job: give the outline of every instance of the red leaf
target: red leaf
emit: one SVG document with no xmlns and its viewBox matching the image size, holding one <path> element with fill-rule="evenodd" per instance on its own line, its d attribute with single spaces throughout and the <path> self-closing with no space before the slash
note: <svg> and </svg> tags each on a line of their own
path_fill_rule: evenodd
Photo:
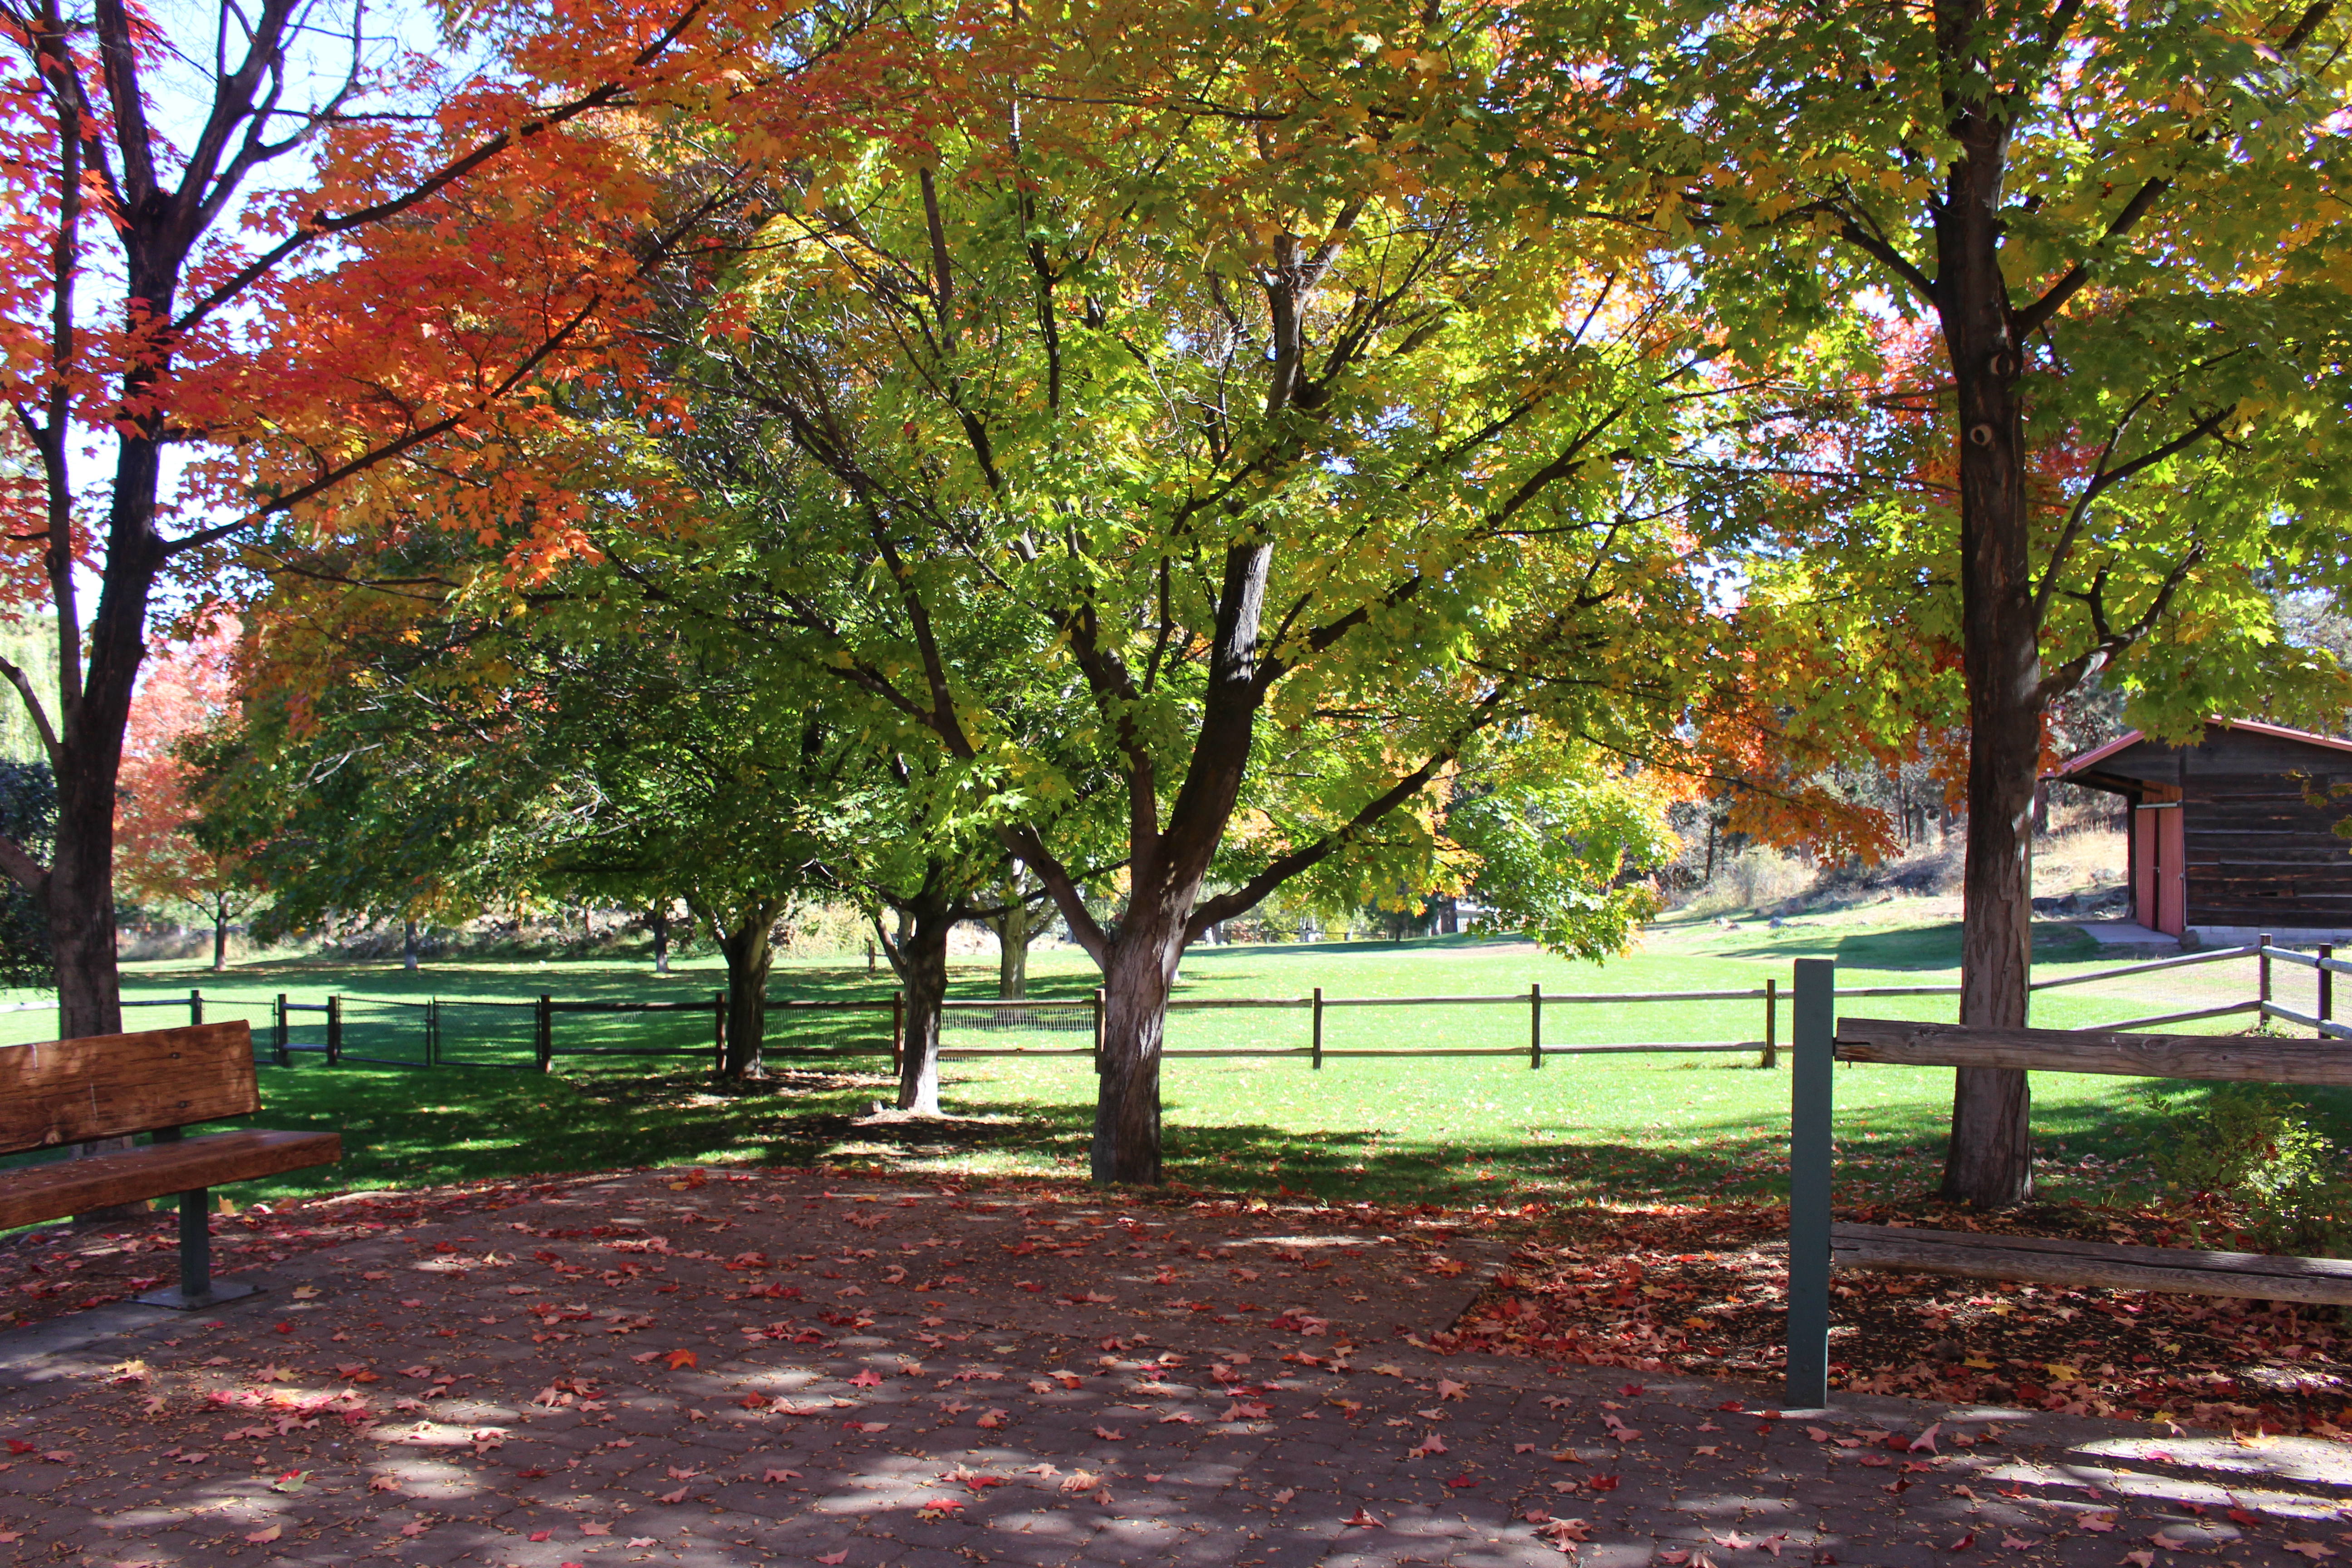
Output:
<svg viewBox="0 0 2352 1568">
<path fill-rule="evenodd" d="M 671 1370 L 692 1369 L 698 1366 L 697 1352 L 691 1350 L 677 1349 L 667 1353 L 665 1359 L 667 1366 Z"/>
</svg>

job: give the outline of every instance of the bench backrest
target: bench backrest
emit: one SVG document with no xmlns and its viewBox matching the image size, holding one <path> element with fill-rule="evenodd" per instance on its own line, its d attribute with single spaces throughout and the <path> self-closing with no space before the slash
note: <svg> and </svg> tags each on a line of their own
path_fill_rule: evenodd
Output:
<svg viewBox="0 0 2352 1568">
<path fill-rule="evenodd" d="M 256 1113 L 260 1103 L 248 1024 L 228 1022 L 0 1047 L 0 1152 L 123 1135 Z"/>
</svg>

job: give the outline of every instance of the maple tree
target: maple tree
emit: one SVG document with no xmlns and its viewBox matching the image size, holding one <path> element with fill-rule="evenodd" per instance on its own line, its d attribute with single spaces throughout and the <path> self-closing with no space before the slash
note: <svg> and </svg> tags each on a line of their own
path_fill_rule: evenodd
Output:
<svg viewBox="0 0 2352 1568">
<path fill-rule="evenodd" d="M 1444 16 L 1383 13 L 1400 44 L 1256 16 L 1236 33 L 1217 8 L 1109 6 L 1055 16 L 1000 100 L 942 114 L 921 146 L 809 171 L 722 281 L 675 369 L 710 441 L 680 458 L 681 477 L 713 510 L 759 511 L 791 543 L 762 546 L 757 636 L 857 690 L 978 776 L 995 833 L 1047 888 L 1071 936 L 1103 969 L 1107 1008 L 1092 1169 L 1099 1181 L 1160 1179 L 1159 1056 L 1167 992 L 1186 943 L 1298 878 L 1366 895 L 1434 852 L 1441 778 L 1546 727 L 1602 751 L 1661 753 L 1693 695 L 1715 619 L 1689 563 L 1706 552 L 1643 460 L 1670 440 L 1696 360 L 1673 289 L 1590 230 L 1525 211 L 1492 187 L 1480 132 L 1488 35 Z M 1127 881 L 1112 921 L 1088 907 L 1065 827 L 1076 802 L 1112 800 Z M 1066 694 L 1076 715 L 1045 755 L 1004 711 L 1008 691 Z M 1623 891 L 1603 880 L 1578 919 L 1622 934 Z M 1001 628 L 982 663 L 958 638 L 976 616 Z M 1344 80 L 1335 100 L 1298 84 Z"/>
<path fill-rule="evenodd" d="M 438 46 L 406 47 L 370 36 L 367 14 L 285 0 L 167 15 L 116 1 L 11 0 L 0 8 L 0 185 L 7 193 L 0 229 L 0 386 L 12 408 L 11 447 L 32 476 L 5 485 L 8 581 L 16 595 L 46 601 L 60 657 L 57 688 L 43 694 L 20 669 L 1 669 L 34 714 L 60 787 L 54 850 L 45 858 L 0 842 L 0 868 L 44 903 L 55 948 L 63 1030 L 73 1036 L 116 1030 L 112 821 L 121 749 L 156 595 L 198 584 L 268 521 L 332 517 L 345 530 L 399 526 L 359 480 L 400 468 L 441 488 L 446 520 L 530 517 L 518 563 L 524 573 L 572 549 L 568 500 L 509 453 L 525 447 L 553 385 L 626 367 L 619 333 L 635 289 L 694 216 L 664 212 L 646 153 L 659 105 L 720 98 L 760 121 L 760 155 L 789 155 L 795 137 L 836 114 L 861 70 L 831 47 L 861 18 L 694 0 L 595 8 L 494 6 L 452 15 Z"/>
<path fill-rule="evenodd" d="M 2271 587 L 2344 582 L 2341 332 L 2350 299 L 2332 212 L 2345 185 L 2346 19 L 2328 3 L 2273 8 L 2221 1 L 2149 10 L 2073 0 L 2021 8 L 1944 0 L 1930 7 L 1725 8 L 1700 1 L 1664 6 L 1641 28 L 1571 8 L 1523 16 L 1524 172 L 1588 180 L 1596 162 L 1619 174 L 1617 209 L 1697 270 L 1708 312 L 1738 358 L 1774 383 L 1754 416 L 1790 537 L 1765 559 L 1782 602 L 1815 626 L 1816 714 L 1853 698 L 1842 720 L 1899 747 L 1901 725 L 1964 721 L 1969 743 L 1962 1023 L 2005 1027 L 2026 1020 L 2032 800 L 2050 705 L 2094 675 L 2126 690 L 2136 720 L 2169 733 L 2249 706 L 2342 701 L 2339 671 L 2276 637 Z M 1959 1071 L 1945 1192 L 1995 1206 L 2029 1194 L 2028 1086 L 2021 1071 Z"/>
<path fill-rule="evenodd" d="M 198 772 L 190 752 L 216 730 L 237 721 L 233 661 L 240 628 L 235 619 L 221 616 L 183 642 L 165 645 L 147 659 L 129 715 L 116 798 L 116 872 L 120 886 L 135 897 L 186 905 L 201 913 L 213 926 L 213 970 L 224 971 L 229 923 L 257 902 L 262 891 L 247 872 L 247 847 L 217 841 L 209 847 L 197 833 L 202 820 Z"/>
</svg>

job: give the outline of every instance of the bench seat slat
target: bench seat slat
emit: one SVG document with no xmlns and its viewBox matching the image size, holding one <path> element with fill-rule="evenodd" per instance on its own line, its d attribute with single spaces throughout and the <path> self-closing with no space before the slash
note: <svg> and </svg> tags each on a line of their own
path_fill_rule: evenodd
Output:
<svg viewBox="0 0 2352 1568">
<path fill-rule="evenodd" d="M 247 1130 L 199 1136 L 82 1159 L 67 1159 L 10 1169 L 0 1179 L 0 1228 L 10 1228 L 202 1187 L 218 1186 L 340 1161 L 341 1150 L 339 1133 Z"/>
<path fill-rule="evenodd" d="M 1831 1226 L 1832 1259 L 1836 1265 L 2076 1287 L 2092 1286 L 2323 1304 L 2352 1304 L 2352 1260 L 2274 1256 L 1847 1224 Z"/>
</svg>

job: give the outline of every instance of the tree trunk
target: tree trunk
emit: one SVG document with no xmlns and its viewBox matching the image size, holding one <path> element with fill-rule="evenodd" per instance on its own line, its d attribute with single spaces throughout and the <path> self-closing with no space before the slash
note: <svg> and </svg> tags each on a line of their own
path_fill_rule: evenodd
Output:
<svg viewBox="0 0 2352 1568">
<path fill-rule="evenodd" d="M 943 1000 L 948 980 L 947 939 L 954 921 L 944 909 L 919 910 L 911 929 L 897 942 L 892 957 L 905 996 L 903 1045 L 897 1108 L 929 1117 L 940 1114 L 939 1051 Z"/>
<path fill-rule="evenodd" d="M 404 922 L 404 969 L 414 973 L 419 968 L 418 932 L 416 921 L 410 920 Z"/>
<path fill-rule="evenodd" d="M 2043 707 L 2019 378 L 2023 369 L 2001 268 L 2000 212 L 2008 128 L 1972 102 L 1957 112 L 1953 129 L 1962 154 L 1952 169 L 1937 219 L 1937 307 L 1958 402 L 1963 653 L 1970 716 L 1968 830 L 1963 873 L 1964 924 L 1959 1022 L 1966 1026 L 2014 1027 L 2026 1024 L 2031 950 L 2030 865 L 2032 803 Z M 1957 1071 L 1953 1122 L 1943 1184 L 1944 1195 L 1989 1209 L 2015 1205 L 2031 1196 L 2030 1090 L 2022 1069 L 1962 1068 Z M 1981 12 L 1978 0 L 1945 0 L 1938 7 L 1939 42 L 1952 69 L 1966 72 Z"/>
<path fill-rule="evenodd" d="M 733 1079 L 759 1079 L 767 1076 L 762 1055 L 767 983 L 772 961 L 771 932 L 778 910 L 764 900 L 752 907 L 732 931 L 722 933 L 719 944 L 726 961 L 729 983 L 726 1075 Z"/>
<path fill-rule="evenodd" d="M 226 971 L 226 945 L 229 916 L 226 904 L 216 900 L 214 910 L 214 931 L 212 971 L 217 974 Z"/>
<path fill-rule="evenodd" d="M 1014 1000 L 1025 997 L 1025 962 L 1031 936 L 1030 911 L 1016 879 L 1006 887 L 1007 907 L 996 924 L 1000 942 L 999 999 Z"/>
<path fill-rule="evenodd" d="M 667 900 L 656 901 L 651 910 L 648 921 L 652 935 L 654 968 L 656 974 L 666 976 L 670 973 L 669 950 L 669 912 Z"/>
<path fill-rule="evenodd" d="M 1158 1184 L 1162 1181 L 1160 1078 L 1167 1000 L 1183 952 L 1183 919 L 1142 921 L 1133 906 L 1103 963 L 1105 991 L 1097 1113 L 1091 1146 L 1091 1176 L 1095 1182 Z"/>
</svg>

